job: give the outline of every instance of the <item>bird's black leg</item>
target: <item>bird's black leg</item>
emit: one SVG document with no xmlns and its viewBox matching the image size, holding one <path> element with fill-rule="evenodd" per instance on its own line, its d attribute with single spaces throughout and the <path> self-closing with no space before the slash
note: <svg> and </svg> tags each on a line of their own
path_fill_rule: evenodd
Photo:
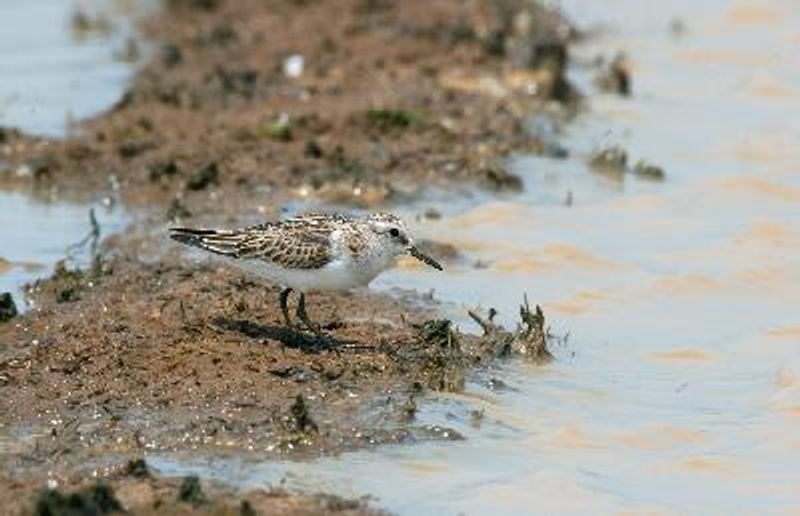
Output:
<svg viewBox="0 0 800 516">
<path fill-rule="evenodd" d="M 288 308 L 288 298 L 293 289 L 288 287 L 281 291 L 280 296 L 280 305 L 286 326 L 293 327 L 293 324 L 290 318 Z"/>
<path fill-rule="evenodd" d="M 374 346 L 362 346 L 349 341 L 343 341 L 338 339 L 334 339 L 325 332 L 320 325 L 311 321 L 307 313 L 305 305 L 305 296 L 303 292 L 300 292 L 296 313 L 297 317 L 301 320 L 307 329 L 314 333 L 316 337 L 322 341 L 328 349 L 338 354 L 339 348 L 351 350 L 373 350 Z"/>
<path fill-rule="evenodd" d="M 311 321 L 307 313 L 305 305 L 305 294 L 302 292 L 300 292 L 296 314 L 297 316 L 308 329 L 319 336 L 323 334 L 321 327 L 317 324 Z"/>
</svg>

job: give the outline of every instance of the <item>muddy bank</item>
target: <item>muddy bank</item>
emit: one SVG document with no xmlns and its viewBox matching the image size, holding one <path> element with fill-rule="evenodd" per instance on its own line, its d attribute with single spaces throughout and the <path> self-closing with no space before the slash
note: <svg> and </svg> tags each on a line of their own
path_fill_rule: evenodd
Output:
<svg viewBox="0 0 800 516">
<path fill-rule="evenodd" d="M 0 499 L 4 500 L 3 514 L 68 515 L 95 515 L 125 513 L 142 515 L 157 514 L 186 515 L 192 514 L 249 516 L 259 514 L 300 515 L 377 515 L 385 513 L 370 506 L 368 499 L 347 499 L 325 494 L 291 494 L 278 487 L 261 490 L 254 490 L 244 494 L 234 492 L 221 486 L 191 477 L 172 479 L 154 476 L 144 461 L 135 460 L 122 465 L 101 481 L 84 479 L 68 489 L 61 489 L 54 480 L 48 488 L 16 481 L 0 475 Z"/>
<path fill-rule="evenodd" d="M 254 282 L 226 266 L 185 264 L 165 259 L 152 266 L 120 256 L 85 272 L 59 269 L 55 276 L 32 287 L 38 307 L 16 322 L 0 326 L 2 390 L 1 410 L 7 427 L 24 426 L 30 439 L 24 453 L 47 460 L 84 448 L 99 455 L 203 448 L 240 449 L 297 456 L 339 452 L 360 446 L 438 437 L 435 432 L 402 424 L 394 432 L 394 422 L 407 423 L 409 402 L 428 389 L 459 391 L 470 368 L 502 356 L 525 352 L 525 346 L 545 346 L 543 316 L 523 310 L 524 331 L 506 332 L 485 320 L 486 335 L 481 338 L 462 334 L 447 321 L 433 319 L 431 309 L 376 294 L 314 294 L 309 307 L 331 337 L 322 338 L 284 326 L 277 303 L 278 290 Z M 392 412 L 396 401 L 402 401 L 402 418 Z"/>
<path fill-rule="evenodd" d="M 151 18 L 142 30 L 159 43 L 157 54 L 137 75 L 128 92 L 111 112 L 81 125 L 64 142 L 30 138 L 8 129 L 0 132 L 2 182 L 70 192 L 117 192 L 130 202 L 165 207 L 178 198 L 185 209 L 181 214 L 220 208 L 215 193 L 248 207 L 297 196 L 365 206 L 401 201 L 424 185 L 468 182 L 492 190 L 516 190 L 522 186 L 518 178 L 504 169 L 502 158 L 515 151 L 552 153 L 552 146 L 526 131 L 524 121 L 533 112 L 546 111 L 556 118 L 568 116 L 578 97 L 564 76 L 572 30 L 559 14 L 526 2 L 377 2 L 358 0 L 335 2 L 275 2 L 165 2 L 164 12 Z"/>
<path fill-rule="evenodd" d="M 521 329 L 508 333 L 485 319 L 483 338 L 462 334 L 446 320 L 434 319 L 430 308 L 376 294 L 315 294 L 309 307 L 332 337 L 325 339 L 284 327 L 277 304 L 278 290 L 251 281 L 235 270 L 213 264 L 190 265 L 168 256 L 153 265 L 119 253 L 114 258 L 98 259 L 94 267 L 84 272 L 59 268 L 54 276 L 31 287 L 37 307 L 26 315 L 0 326 L 0 413 L 4 414 L 2 442 L 11 443 L 0 455 L 2 466 L 26 489 L 42 485 L 45 478 L 71 488 L 89 477 L 113 477 L 124 463 L 152 452 L 241 453 L 264 458 L 304 458 L 378 445 L 462 438 L 452 429 L 415 424 L 416 400 L 430 389 L 459 391 L 472 369 L 500 357 L 522 354 L 538 360 L 547 359 L 545 329 L 542 314 L 523 309 Z"/>
</svg>

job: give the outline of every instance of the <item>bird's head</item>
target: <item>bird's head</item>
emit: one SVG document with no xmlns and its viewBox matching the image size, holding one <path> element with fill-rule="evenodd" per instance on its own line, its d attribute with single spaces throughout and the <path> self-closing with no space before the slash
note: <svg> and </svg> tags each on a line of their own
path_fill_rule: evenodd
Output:
<svg viewBox="0 0 800 516">
<path fill-rule="evenodd" d="M 367 220 L 370 228 L 375 234 L 385 245 L 395 257 L 406 254 L 410 255 L 438 270 L 443 270 L 442 266 L 432 258 L 424 254 L 414 245 L 414 241 L 410 234 L 406 225 L 400 218 L 392 214 L 384 213 L 376 213 L 368 216 Z"/>
</svg>

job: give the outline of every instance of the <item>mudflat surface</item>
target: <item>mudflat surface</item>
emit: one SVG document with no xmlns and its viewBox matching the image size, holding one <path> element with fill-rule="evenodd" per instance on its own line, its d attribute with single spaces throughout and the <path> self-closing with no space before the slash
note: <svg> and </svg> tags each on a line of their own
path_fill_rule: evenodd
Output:
<svg viewBox="0 0 800 516">
<path fill-rule="evenodd" d="M 524 129 L 524 117 L 544 108 L 561 117 L 564 110 L 552 106 L 571 104 L 575 97 L 564 77 L 569 26 L 557 14 L 535 7 L 529 27 L 518 35 L 512 24 L 524 2 L 371 2 L 348 0 L 340 2 L 165 2 L 164 12 L 148 21 L 144 31 L 161 44 L 152 59 L 136 76 L 129 90 L 111 112 L 80 126 L 64 141 L 18 138 L 10 131 L 3 132 L 5 168 L 26 173 L 5 175 L 9 183 L 37 179 L 40 186 L 78 192 L 118 189 L 130 204 L 167 204 L 175 198 L 191 212 L 235 203 L 239 211 L 292 195 L 366 207 L 403 200 L 427 185 L 468 181 L 493 190 L 519 190 L 520 180 L 506 171 L 500 159 L 513 151 L 552 152 L 544 142 Z M 210 190 L 218 193 L 209 204 Z"/>
<path fill-rule="evenodd" d="M 140 70 L 124 98 L 108 113 L 81 125 L 64 140 L 47 140 L 0 129 L 2 183 L 74 196 L 106 194 L 118 198 L 143 220 L 135 232 L 108 238 L 87 270 L 60 267 L 54 276 L 30 286 L 35 309 L 0 326 L 0 411 L 3 415 L 0 494 L 16 510 L 30 509 L 47 478 L 65 492 L 85 487 L 86 504 L 110 495 L 93 484 L 95 476 L 110 484 L 123 506 L 140 512 L 181 510 L 242 511 L 240 496 L 212 486 L 213 500 L 176 502 L 183 487 L 172 480 L 131 472 L 130 463 L 149 451 L 252 453 L 262 457 L 301 458 L 383 444 L 459 438 L 452 430 L 414 425 L 415 401 L 429 389 L 460 390 L 470 371 L 499 357 L 520 353 L 547 359 L 542 314 L 524 310 L 519 330 L 510 333 L 484 320 L 484 337 L 464 336 L 420 299 L 396 299 L 367 293 L 310 295 L 309 309 L 332 336 L 326 340 L 282 326 L 276 290 L 215 262 L 197 265 L 163 249 L 158 227 L 168 221 L 233 223 L 257 214 L 274 215 L 279 203 L 298 198 L 357 207 L 383 207 L 412 197 L 425 186 L 463 184 L 498 192 L 520 189 L 520 179 L 505 170 L 502 159 L 513 151 L 553 152 L 551 147 L 525 130 L 523 119 L 535 109 L 563 119 L 575 97 L 563 76 L 570 29 L 557 14 L 534 7 L 535 21 L 522 33 L 512 23 L 524 7 L 517 2 L 283 2 L 198 0 L 191 2 L 165 2 L 164 11 L 146 22 L 145 31 L 159 45 L 156 55 Z M 364 502 L 275 492 L 251 494 L 254 508 L 282 513 L 372 512 Z M 59 503 L 58 494 L 50 491 L 38 503 Z"/>
</svg>

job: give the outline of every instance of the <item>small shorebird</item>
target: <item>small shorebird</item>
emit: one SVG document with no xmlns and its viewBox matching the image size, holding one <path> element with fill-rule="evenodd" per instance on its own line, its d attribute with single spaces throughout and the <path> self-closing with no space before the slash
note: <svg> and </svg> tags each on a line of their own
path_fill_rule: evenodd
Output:
<svg viewBox="0 0 800 516">
<path fill-rule="evenodd" d="M 441 265 L 417 249 L 404 222 L 394 214 L 376 213 L 361 217 L 354 217 L 336 214 L 308 214 L 274 222 L 269 222 L 240 229 L 216 229 L 170 228 L 170 237 L 179 242 L 230 258 L 251 272 L 274 284 L 284 287 L 280 295 L 280 307 L 287 326 L 294 327 L 289 315 L 287 303 L 292 290 L 298 290 L 299 297 L 296 315 L 307 328 L 317 334 L 321 332 L 319 326 L 310 321 L 305 308 L 305 291 L 310 289 L 347 291 L 355 287 L 368 285 L 376 276 L 393 265 L 399 255 L 410 255 L 441 271 Z"/>
</svg>

